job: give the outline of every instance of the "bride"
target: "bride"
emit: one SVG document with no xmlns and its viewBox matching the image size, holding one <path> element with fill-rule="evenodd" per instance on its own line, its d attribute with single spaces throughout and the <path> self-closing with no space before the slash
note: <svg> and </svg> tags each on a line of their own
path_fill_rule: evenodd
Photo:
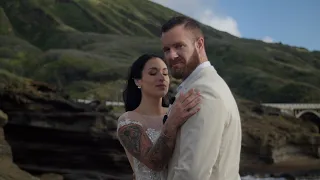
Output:
<svg viewBox="0 0 320 180">
<path fill-rule="evenodd" d="M 169 86 L 169 79 L 167 66 L 162 59 L 154 55 L 144 54 L 137 59 L 131 67 L 127 81 L 127 86 L 123 94 L 126 112 L 119 117 L 118 122 L 117 134 L 120 142 L 124 149 L 131 165 L 136 180 L 155 180 L 166 179 L 166 167 L 172 155 L 175 143 L 177 132 L 181 125 L 191 116 L 198 112 L 200 108 L 195 108 L 200 101 L 200 94 L 192 90 L 180 95 L 170 109 L 170 113 L 164 124 L 163 119 L 168 110 L 165 106 L 165 99 Z"/>
</svg>

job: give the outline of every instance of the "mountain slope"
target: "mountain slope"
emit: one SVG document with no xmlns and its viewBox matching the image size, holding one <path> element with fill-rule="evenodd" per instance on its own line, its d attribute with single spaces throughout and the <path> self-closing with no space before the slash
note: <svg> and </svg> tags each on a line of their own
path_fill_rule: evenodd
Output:
<svg viewBox="0 0 320 180">
<path fill-rule="evenodd" d="M 146 52 L 151 53 L 162 54 L 159 39 L 161 24 L 177 13 L 169 9 L 146 0 L 45 0 L 13 0 L 8 2 L 1 1 L 0 5 L 4 10 L 0 11 L 1 17 L 5 17 L 8 27 L 12 27 L 15 37 L 4 34 L 0 37 L 0 67 L 18 75 L 52 83 L 64 88 L 74 97 L 87 98 L 93 96 L 117 101 L 120 97 L 113 94 L 119 94 L 128 66 L 141 54 Z M 303 48 L 287 46 L 280 43 L 268 44 L 261 41 L 239 38 L 203 25 L 203 29 L 206 39 L 207 52 L 210 60 L 219 72 L 226 80 L 234 92 L 241 97 L 255 101 L 272 102 L 320 102 L 320 56 L 318 51 L 310 52 Z"/>
</svg>

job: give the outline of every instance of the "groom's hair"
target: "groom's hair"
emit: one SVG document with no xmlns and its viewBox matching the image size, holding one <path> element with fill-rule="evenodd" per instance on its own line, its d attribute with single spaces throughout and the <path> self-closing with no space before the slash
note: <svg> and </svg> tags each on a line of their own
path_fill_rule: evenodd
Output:
<svg viewBox="0 0 320 180">
<path fill-rule="evenodd" d="M 195 36 L 199 37 L 203 37 L 203 33 L 200 27 L 200 24 L 195 20 L 189 17 L 185 16 L 174 16 L 162 25 L 161 30 L 162 33 L 166 33 L 167 32 L 173 28 L 180 25 L 183 25 L 185 29 L 190 30 L 192 31 Z"/>
</svg>

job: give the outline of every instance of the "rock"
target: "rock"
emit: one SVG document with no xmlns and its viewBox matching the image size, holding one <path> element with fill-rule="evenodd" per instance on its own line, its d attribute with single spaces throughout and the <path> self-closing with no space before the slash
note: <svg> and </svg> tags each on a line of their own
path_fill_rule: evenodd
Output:
<svg viewBox="0 0 320 180">
<path fill-rule="evenodd" d="M 48 173 L 49 174 L 44 174 L 40 176 L 40 180 L 64 180 L 63 176 L 58 174 Z"/>
<path fill-rule="evenodd" d="M 278 173 L 295 175 L 295 171 L 303 172 L 316 171 L 320 171 L 320 161 L 317 157 L 317 151 L 319 147 L 319 139 L 320 135 L 316 127 L 317 125 L 310 122 L 288 116 L 277 115 L 276 113 L 271 113 L 268 111 L 264 113 L 265 109 L 260 109 L 257 104 L 247 101 L 238 100 L 239 108 L 241 113 L 243 134 L 241 160 L 241 165 L 240 170 L 242 174 L 280 174 Z M 276 110 L 272 110 L 272 112 L 276 112 Z"/>
<path fill-rule="evenodd" d="M 6 115 L 1 109 L 0 111 L 0 127 L 2 127 L 7 123 L 8 119 L 7 113 Z"/>
<path fill-rule="evenodd" d="M 12 26 L 2 7 L 0 7 L 0 35 L 14 35 L 14 31 Z"/>
<path fill-rule="evenodd" d="M 128 179 L 132 174 L 132 170 L 123 149 L 118 140 L 115 133 L 116 129 L 116 117 L 109 113 L 107 108 L 97 108 L 90 104 L 89 105 L 76 102 L 70 99 L 54 87 L 46 84 L 38 82 L 26 81 L 26 88 L 23 90 L 7 86 L 0 94 L 0 106 L 8 115 L 10 119 L 5 128 L 5 132 L 6 138 L 12 148 L 14 156 L 14 162 L 23 169 L 35 175 L 49 173 L 60 174 L 62 176 L 45 175 L 41 176 L 41 178 L 61 179 L 61 176 L 65 179 L 73 180 L 86 179 Z"/>
<path fill-rule="evenodd" d="M 11 158 L 9 157 L 2 157 L 0 160 L 0 172 L 1 178 L 3 178 L 5 180 L 39 180 L 39 179 L 26 172 L 21 170 L 18 166 L 13 163 Z"/>
<path fill-rule="evenodd" d="M 8 180 L 38 180 L 38 178 L 34 177 L 30 174 L 26 172 L 21 170 L 18 166 L 13 163 L 12 158 L 12 154 L 10 146 L 8 144 L 5 139 L 3 129 L 7 121 L 7 116 L 1 109 L 0 112 L 0 175 L 1 179 Z"/>
<path fill-rule="evenodd" d="M 0 111 L 0 161 L 4 160 L 6 158 L 10 159 L 12 158 L 11 149 L 7 142 L 6 142 L 4 134 L 3 128 L 7 122 L 7 116 L 1 109 Z"/>
<path fill-rule="evenodd" d="M 108 108 L 102 107 L 97 108 L 94 104 L 82 104 L 71 100 L 55 87 L 40 82 L 26 81 L 23 89 L 19 89 L 17 85 L 13 86 L 7 86 L 0 91 L 0 108 L 8 115 L 9 119 L 4 129 L 5 135 L 14 155 L 14 162 L 21 168 L 34 175 L 53 173 L 58 175 L 44 175 L 39 178 L 52 178 L 68 180 L 132 179 L 132 170 L 123 149 L 116 136 L 116 117 L 110 113 Z M 243 135 L 240 173 L 245 174 L 284 174 L 296 176 L 295 172 L 303 173 L 320 170 L 319 149 L 320 135 L 314 123 L 294 118 L 286 117 L 272 113 L 272 117 L 264 112 L 257 104 L 249 101 L 238 100 L 242 121 Z M 11 154 L 10 150 L 6 149 L 4 154 Z"/>
</svg>

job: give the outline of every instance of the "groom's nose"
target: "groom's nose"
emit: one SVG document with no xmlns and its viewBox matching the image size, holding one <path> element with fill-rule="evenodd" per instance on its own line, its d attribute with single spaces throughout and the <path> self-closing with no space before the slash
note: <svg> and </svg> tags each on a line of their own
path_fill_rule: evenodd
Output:
<svg viewBox="0 0 320 180">
<path fill-rule="evenodd" d="M 170 61 L 175 60 L 178 56 L 177 52 L 174 50 L 170 50 L 167 55 L 167 59 Z"/>
</svg>

